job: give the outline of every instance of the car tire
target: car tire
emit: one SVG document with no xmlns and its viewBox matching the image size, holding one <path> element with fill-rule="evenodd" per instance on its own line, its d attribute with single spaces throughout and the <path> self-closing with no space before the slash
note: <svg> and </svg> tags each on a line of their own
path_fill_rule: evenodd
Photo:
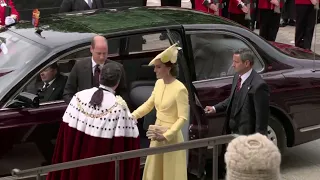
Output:
<svg viewBox="0 0 320 180">
<path fill-rule="evenodd" d="M 276 117 L 271 115 L 270 119 L 269 120 L 268 133 L 267 135 L 269 139 L 277 145 L 281 153 L 283 153 L 287 147 L 287 139 L 286 132 L 282 124 Z"/>
</svg>

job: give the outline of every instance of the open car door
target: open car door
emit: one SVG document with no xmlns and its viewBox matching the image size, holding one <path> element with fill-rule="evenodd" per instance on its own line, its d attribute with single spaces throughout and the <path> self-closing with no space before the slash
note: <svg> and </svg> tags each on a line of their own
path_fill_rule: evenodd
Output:
<svg viewBox="0 0 320 180">
<path fill-rule="evenodd" d="M 177 33 L 173 33 L 167 28 L 167 34 L 171 44 L 177 43 L 177 46 L 180 47 L 178 55 L 178 59 L 180 59 L 179 64 L 179 71 L 182 71 L 184 78 L 185 85 L 189 92 L 189 106 L 190 106 L 188 135 L 189 139 L 185 139 L 185 141 L 199 139 L 207 137 L 208 129 L 208 125 L 204 109 L 201 104 L 198 97 L 197 92 L 192 82 L 189 64 L 187 60 L 187 53 L 183 51 L 183 47 L 186 47 L 185 41 L 181 40 L 180 42 L 180 37 L 177 37 Z M 188 173 L 196 176 L 200 179 L 204 174 L 205 170 L 206 160 L 207 147 L 202 148 L 192 149 L 188 150 Z M 181 37 L 185 37 L 183 32 L 178 32 L 183 35 Z"/>
</svg>

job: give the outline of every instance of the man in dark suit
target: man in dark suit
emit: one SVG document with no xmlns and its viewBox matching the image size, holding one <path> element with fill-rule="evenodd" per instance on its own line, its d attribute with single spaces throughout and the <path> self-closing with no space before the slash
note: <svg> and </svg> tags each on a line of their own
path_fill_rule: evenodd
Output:
<svg viewBox="0 0 320 180">
<path fill-rule="evenodd" d="M 126 85 L 125 74 L 122 64 L 107 59 L 108 53 L 108 44 L 106 39 L 102 36 L 95 36 L 92 41 L 91 45 L 90 50 L 92 54 L 92 57 L 86 58 L 82 60 L 77 61 L 77 62 L 72 69 L 69 76 L 64 90 L 63 97 L 65 102 L 69 103 L 74 95 L 79 91 L 80 91 L 94 87 L 99 87 L 99 81 L 100 73 L 101 69 L 105 63 L 114 63 L 118 64 L 121 68 L 122 74 L 119 86 L 117 89 L 116 93 L 120 95 L 125 99 L 127 94 L 126 91 L 127 83 Z"/>
<path fill-rule="evenodd" d="M 232 65 L 236 73 L 233 79 L 232 87 L 230 96 L 225 100 L 213 106 L 207 106 L 205 109 L 206 113 L 228 112 L 224 127 L 224 132 L 228 134 L 232 133 L 246 135 L 257 133 L 267 134 L 267 130 L 269 115 L 269 89 L 266 83 L 256 71 L 252 69 L 254 62 L 254 53 L 249 49 L 240 49 L 233 54 L 233 63 Z M 219 161 L 219 176 L 222 177 L 225 171 L 224 159 L 222 154 Z M 224 155 L 225 148 L 224 146 L 222 152 Z"/>
<path fill-rule="evenodd" d="M 40 77 L 41 81 L 36 81 L 27 87 L 26 91 L 38 95 L 41 103 L 46 102 L 59 100 L 63 100 L 63 92 L 67 79 L 67 77 L 60 74 L 58 64 L 54 63 L 41 72 L 40 73 Z M 54 134 L 52 133 L 47 133 L 50 131 L 54 131 L 58 130 L 58 126 L 43 124 L 44 125 L 38 125 L 34 126 L 34 130 L 31 136 L 35 137 L 35 142 L 38 149 L 44 157 L 45 161 L 42 165 L 47 165 L 51 163 L 51 159 L 53 155 L 54 150 L 54 146 L 50 141 L 46 141 L 46 139 L 51 139 L 51 137 L 44 137 L 47 135 Z M 56 135 L 59 132 L 55 132 Z"/>
<path fill-rule="evenodd" d="M 62 13 L 66 12 L 79 11 L 85 10 L 96 9 L 104 8 L 104 1 L 102 0 L 63 0 L 62 4 L 61 4 L 59 12 Z"/>
<path fill-rule="evenodd" d="M 63 98 L 63 92 L 67 79 L 67 77 L 60 74 L 59 72 L 58 65 L 54 63 L 41 72 L 40 71 L 40 75 L 41 81 L 35 82 L 31 84 L 27 87 L 26 91 L 33 94 L 37 94 L 39 97 L 40 103 L 45 102 L 58 100 L 62 100 Z"/>
<path fill-rule="evenodd" d="M 233 79 L 232 87 L 230 96 L 225 100 L 221 102 L 214 106 L 207 106 L 204 110 L 208 113 L 224 112 L 225 110 L 227 113 L 226 127 L 227 132 L 232 133 L 247 135 L 252 134 L 257 132 L 262 134 L 266 134 L 267 130 L 269 115 L 269 89 L 266 83 L 256 71 L 252 69 L 254 61 L 254 55 L 252 51 L 248 49 L 241 49 L 236 51 L 233 57 L 233 63 L 232 65 L 236 72 Z"/>
</svg>

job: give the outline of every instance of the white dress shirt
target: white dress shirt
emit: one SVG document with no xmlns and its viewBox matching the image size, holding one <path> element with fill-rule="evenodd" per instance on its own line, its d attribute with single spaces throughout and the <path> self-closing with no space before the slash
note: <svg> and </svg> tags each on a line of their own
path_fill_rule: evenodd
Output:
<svg viewBox="0 0 320 180">
<path fill-rule="evenodd" d="M 92 57 L 92 72 L 94 77 L 95 67 L 97 64 L 93 59 Z M 104 64 L 100 64 L 99 66 L 100 70 L 102 69 L 103 65 Z"/>
<path fill-rule="evenodd" d="M 55 78 L 49 82 L 48 83 L 44 82 L 44 84 L 42 88 L 45 88 L 46 84 L 50 84 L 46 87 L 48 87 L 54 82 Z"/>
<path fill-rule="evenodd" d="M 241 88 L 243 84 L 251 74 L 252 70 L 251 68 L 250 70 L 241 76 L 240 75 L 241 79 L 241 83 L 240 88 Z"/>
<path fill-rule="evenodd" d="M 84 0 L 89 6 L 90 6 L 88 2 L 88 0 Z M 93 0 L 90 1 L 93 2 Z M 91 6 L 90 8 L 92 8 Z"/>
<path fill-rule="evenodd" d="M 252 72 L 252 67 L 250 70 L 241 76 L 240 75 L 241 79 L 241 83 L 240 88 L 241 88 L 243 84 L 251 74 Z M 216 110 L 214 106 L 211 107 L 215 110 L 214 111 Z"/>
</svg>

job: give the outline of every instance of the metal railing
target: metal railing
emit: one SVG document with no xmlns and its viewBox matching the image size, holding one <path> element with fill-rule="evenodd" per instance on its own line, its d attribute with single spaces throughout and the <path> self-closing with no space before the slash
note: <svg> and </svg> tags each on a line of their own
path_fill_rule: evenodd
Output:
<svg viewBox="0 0 320 180">
<path fill-rule="evenodd" d="M 115 161 L 115 180 L 119 180 L 119 161 L 134 158 L 148 156 L 146 155 L 160 154 L 174 151 L 207 147 L 211 149 L 213 154 L 212 159 L 213 163 L 212 172 L 213 176 L 212 180 L 218 180 L 218 145 L 229 143 L 233 139 L 238 135 L 223 135 L 225 136 L 220 136 L 189 141 L 184 142 L 176 144 L 150 148 L 129 151 L 100 156 L 78 160 L 72 161 L 56 164 L 35 168 L 25 170 L 13 169 L 12 172 L 13 177 L 21 178 L 32 177 L 36 177 L 37 180 L 40 180 L 40 177 L 50 172 L 68 169 L 85 166 L 98 164 L 103 163 L 111 162 Z"/>
</svg>

